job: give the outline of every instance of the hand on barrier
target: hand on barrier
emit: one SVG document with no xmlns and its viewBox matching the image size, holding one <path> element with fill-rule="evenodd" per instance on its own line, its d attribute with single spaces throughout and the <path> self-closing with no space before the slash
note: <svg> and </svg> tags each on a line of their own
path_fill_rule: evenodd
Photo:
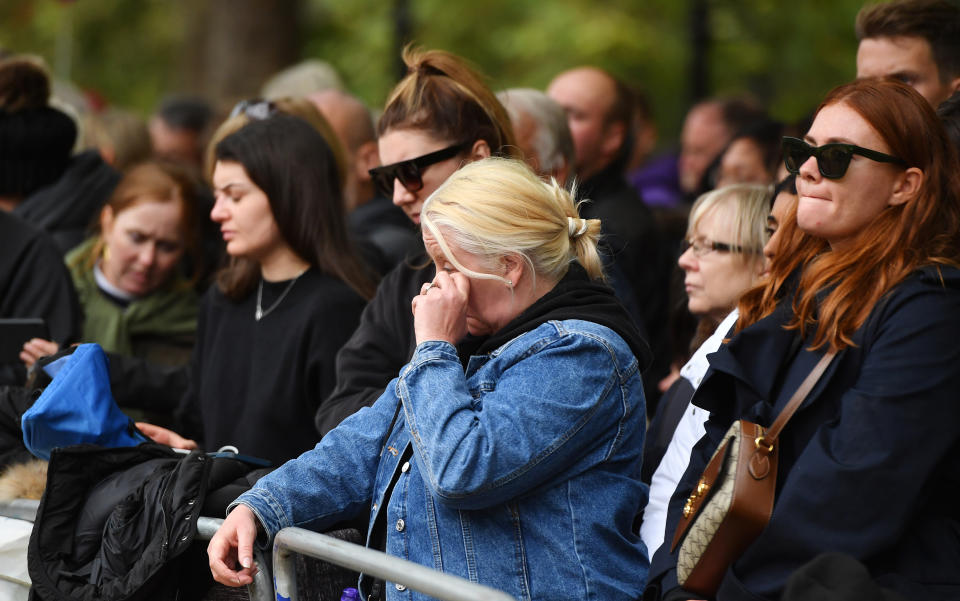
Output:
<svg viewBox="0 0 960 601">
<path fill-rule="evenodd" d="M 257 568 L 253 560 L 253 546 L 257 532 L 256 525 L 256 517 L 246 505 L 239 505 L 232 510 L 211 540 L 207 550 L 211 572 L 215 580 L 227 586 L 235 587 L 252 584 Z"/>
<path fill-rule="evenodd" d="M 142 433 L 155 442 L 161 444 L 180 449 L 194 450 L 198 448 L 197 444 L 194 440 L 185 438 L 173 431 L 163 427 L 144 422 L 136 422 L 136 426 Z"/>
</svg>

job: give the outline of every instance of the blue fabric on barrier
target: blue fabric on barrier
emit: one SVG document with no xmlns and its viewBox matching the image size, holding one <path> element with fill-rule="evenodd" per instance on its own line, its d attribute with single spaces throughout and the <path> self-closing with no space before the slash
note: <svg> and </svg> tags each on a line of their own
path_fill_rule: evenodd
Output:
<svg viewBox="0 0 960 601">
<path fill-rule="evenodd" d="M 53 448 L 88 443 L 109 447 L 135 446 L 147 440 L 135 427 L 131 419 L 121 411 L 111 393 L 107 357 L 98 344 L 82 344 L 70 355 L 36 402 L 23 415 L 21 421 L 24 442 L 29 451 L 36 456 L 48 460 Z"/>
</svg>

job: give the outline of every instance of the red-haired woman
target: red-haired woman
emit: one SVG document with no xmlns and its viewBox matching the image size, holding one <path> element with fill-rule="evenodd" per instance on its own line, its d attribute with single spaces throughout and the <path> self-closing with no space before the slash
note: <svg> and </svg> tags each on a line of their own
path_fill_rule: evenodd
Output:
<svg viewBox="0 0 960 601">
<path fill-rule="evenodd" d="M 711 359 L 712 374 L 702 384 L 693 401 L 711 412 L 706 435 L 695 448 L 690 465 L 671 502 L 666 534 L 671 539 L 686 498 L 731 421 L 740 417 L 768 426 L 822 355 L 832 348 L 838 355 L 780 436 L 777 494 L 770 524 L 726 572 L 716 599 L 780 599 L 790 574 L 825 552 L 841 552 L 861 563 L 875 583 L 911 599 L 955 599 L 960 597 L 960 512 L 952 495 L 960 479 L 960 406 L 955 398 L 960 382 L 960 185 L 956 154 L 929 104 L 910 87 L 892 80 L 861 80 L 838 87 L 826 96 L 805 139 L 784 139 L 785 166 L 796 175 L 799 199 L 789 251 L 776 255 L 768 285 L 747 294 L 741 302 L 740 332 Z M 676 581 L 676 555 L 664 545 L 654 558 L 647 598 L 689 599 L 703 596 L 685 593 Z"/>
</svg>

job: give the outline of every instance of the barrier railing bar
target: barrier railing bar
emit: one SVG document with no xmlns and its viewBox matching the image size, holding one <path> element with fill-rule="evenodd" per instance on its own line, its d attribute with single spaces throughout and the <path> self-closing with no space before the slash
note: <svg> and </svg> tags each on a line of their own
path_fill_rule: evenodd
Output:
<svg viewBox="0 0 960 601">
<path fill-rule="evenodd" d="M 294 568 L 294 553 L 300 553 L 404 586 L 444 601 L 515 601 L 512 597 L 501 591 L 471 582 L 459 577 L 442 573 L 418 564 L 358 545 L 304 529 L 291 527 L 283 529 L 276 535 L 273 549 L 274 571 L 277 601 L 296 601 L 296 583 Z"/>
<path fill-rule="evenodd" d="M 34 522 L 40 501 L 28 499 L 14 499 L 6 501 L 0 501 L 0 516 Z"/>
</svg>

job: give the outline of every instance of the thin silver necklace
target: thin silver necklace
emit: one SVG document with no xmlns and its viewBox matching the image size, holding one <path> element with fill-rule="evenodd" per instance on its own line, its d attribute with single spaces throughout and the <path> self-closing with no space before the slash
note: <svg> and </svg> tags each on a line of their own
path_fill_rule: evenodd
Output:
<svg viewBox="0 0 960 601">
<path fill-rule="evenodd" d="M 290 281 L 290 282 L 274 303 L 265 310 L 262 309 L 262 302 L 263 280 L 262 276 L 259 283 L 255 314 L 255 320 L 259 321 L 264 317 L 268 315 L 279 306 L 279 305 L 288 294 L 296 282 L 309 268 L 308 267 Z"/>
</svg>

